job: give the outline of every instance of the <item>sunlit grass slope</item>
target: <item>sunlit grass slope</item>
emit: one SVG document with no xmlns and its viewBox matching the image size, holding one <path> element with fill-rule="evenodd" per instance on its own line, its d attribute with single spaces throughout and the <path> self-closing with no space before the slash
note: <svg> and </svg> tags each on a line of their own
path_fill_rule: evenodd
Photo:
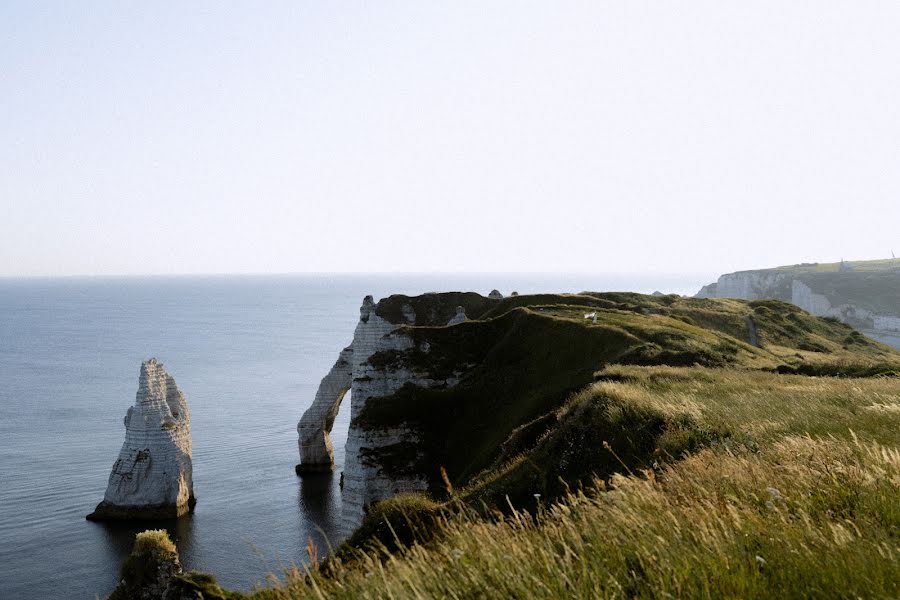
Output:
<svg viewBox="0 0 900 600">
<path fill-rule="evenodd" d="M 900 455 L 895 447 L 854 440 L 789 436 L 756 453 L 743 448 L 708 448 L 669 466 L 628 476 L 617 475 L 585 493 L 573 494 L 536 515 L 517 513 L 487 521 L 468 512 L 445 518 L 440 542 L 385 556 L 372 553 L 349 568 L 337 567 L 326 576 L 315 568 L 291 572 L 280 586 L 258 593 L 257 598 L 850 598 L 896 598 L 900 592 L 900 548 L 898 544 L 900 477 Z"/>
<path fill-rule="evenodd" d="M 480 475 L 441 506 L 422 497 L 402 497 L 383 503 L 367 524 L 371 540 L 385 533 L 403 538 L 402 544 L 375 545 L 318 568 L 290 571 L 280 585 L 258 593 L 258 598 L 501 598 L 562 597 L 607 598 L 838 597 L 897 598 L 900 590 L 900 381 L 895 377 L 844 378 L 789 375 L 742 369 L 612 366 L 598 374 L 598 381 L 575 394 L 553 415 L 554 424 L 513 457 Z M 540 495 L 552 474 L 583 481 L 555 503 L 541 500 L 528 511 L 484 511 L 475 500 L 525 486 Z M 583 477 L 590 470 L 599 477 Z"/>
</svg>

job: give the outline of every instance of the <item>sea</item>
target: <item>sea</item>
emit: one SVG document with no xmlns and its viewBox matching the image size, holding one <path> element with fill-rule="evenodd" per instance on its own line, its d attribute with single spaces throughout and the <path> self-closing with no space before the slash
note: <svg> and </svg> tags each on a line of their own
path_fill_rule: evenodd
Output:
<svg viewBox="0 0 900 600">
<path fill-rule="evenodd" d="M 185 568 L 213 573 L 226 588 L 248 592 L 306 560 L 309 540 L 324 552 L 339 541 L 341 506 L 339 478 L 348 426 L 350 396 L 346 396 L 333 432 L 337 469 L 334 475 L 302 479 L 293 472 L 298 459 L 296 424 L 341 350 L 350 343 L 363 297 L 459 290 L 536 292 L 629 291 L 693 294 L 715 274 L 628 275 L 624 274 L 461 274 L 317 275 L 48 278 L 0 278 L 0 600 L 103 599 L 116 585 L 121 564 L 130 551 L 136 531 L 165 527 L 175 541 Z M 109 474 L 124 439 L 123 417 L 135 398 L 141 361 L 156 356 L 185 393 L 191 412 L 194 487 L 197 503 L 194 514 L 169 522 L 97 523 L 84 520 L 103 497 Z"/>
</svg>

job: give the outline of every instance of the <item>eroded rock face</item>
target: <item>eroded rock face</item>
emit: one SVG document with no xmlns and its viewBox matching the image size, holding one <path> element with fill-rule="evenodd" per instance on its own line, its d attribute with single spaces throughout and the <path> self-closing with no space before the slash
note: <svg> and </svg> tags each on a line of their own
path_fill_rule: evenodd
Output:
<svg viewBox="0 0 900 600">
<path fill-rule="evenodd" d="M 369 362 L 376 353 L 403 353 L 416 347 L 416 343 L 404 328 L 415 326 L 442 326 L 465 320 L 467 308 L 477 313 L 490 302 L 476 294 L 430 294 L 416 299 L 418 309 L 406 297 L 393 297 L 376 304 L 370 295 L 364 299 L 352 343 L 341 352 L 335 364 L 322 381 L 312 404 L 303 415 L 298 425 L 301 462 L 296 468 L 298 475 L 331 471 L 334 467 L 330 433 L 345 393 L 351 391 L 351 423 L 346 447 L 342 494 L 343 500 L 343 533 L 349 535 L 361 522 L 368 507 L 373 503 L 403 492 L 426 490 L 428 484 L 423 478 L 388 475 L 367 457 L 370 451 L 394 444 L 416 443 L 415 434 L 402 426 L 374 431 L 360 427 L 356 419 L 367 403 L 392 394 L 405 384 L 425 388 L 454 386 L 459 380 L 454 376 L 435 378 L 429 374 L 410 371 L 402 366 L 377 367 Z M 424 345 L 415 349 L 427 353 L 429 348 Z"/>
<path fill-rule="evenodd" d="M 350 390 L 352 384 L 354 348 L 350 346 L 343 350 L 332 368 L 321 382 L 312 405 L 303 415 L 298 425 L 298 440 L 301 462 L 295 469 L 298 474 L 329 472 L 334 469 L 334 454 L 330 433 L 344 395 Z"/>
<path fill-rule="evenodd" d="M 456 314 L 448 321 L 447 325 L 450 326 L 455 325 L 459 323 L 466 322 L 467 318 L 464 307 L 458 306 L 456 310 Z"/>
<path fill-rule="evenodd" d="M 104 499 L 87 518 L 92 520 L 111 519 L 168 518 L 180 516 L 190 511 L 195 503 L 192 484 L 192 445 L 190 429 L 190 413 L 184 396 L 173 379 L 155 358 L 142 363 L 135 404 L 128 409 L 124 420 L 126 436 L 118 458 L 113 466 Z"/>
</svg>

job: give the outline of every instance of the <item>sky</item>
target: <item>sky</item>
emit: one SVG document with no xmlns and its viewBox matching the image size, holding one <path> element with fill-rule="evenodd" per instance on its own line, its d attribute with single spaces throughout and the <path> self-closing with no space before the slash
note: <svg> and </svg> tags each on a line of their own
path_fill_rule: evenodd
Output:
<svg viewBox="0 0 900 600">
<path fill-rule="evenodd" d="M 3 2 L 0 6 L 0 275 L 69 275 L 327 272 L 722 272 L 792 263 L 887 257 L 900 250 L 900 2 L 714 0 L 685 2 L 610 1 L 246 2 Z"/>
</svg>

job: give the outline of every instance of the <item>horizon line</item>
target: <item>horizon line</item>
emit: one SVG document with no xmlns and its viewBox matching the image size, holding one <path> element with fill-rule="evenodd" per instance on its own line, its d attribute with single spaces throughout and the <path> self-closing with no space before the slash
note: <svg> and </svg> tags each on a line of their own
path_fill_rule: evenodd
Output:
<svg viewBox="0 0 900 600">
<path fill-rule="evenodd" d="M 638 270 L 632 271 L 534 271 L 512 270 L 508 271 L 496 270 L 494 271 L 295 271 L 261 272 L 256 271 L 240 272 L 191 272 L 169 273 L 115 273 L 93 274 L 84 273 L 68 274 L 0 274 L 0 280 L 23 279 L 106 279 L 171 278 L 204 277 L 290 277 L 313 276 L 407 276 L 476 275 L 545 275 L 568 276 L 593 275 L 635 275 L 639 274 L 669 276 L 698 275 L 708 275 L 713 270 L 681 271 L 657 271 L 653 270 L 643 271 Z"/>
</svg>

